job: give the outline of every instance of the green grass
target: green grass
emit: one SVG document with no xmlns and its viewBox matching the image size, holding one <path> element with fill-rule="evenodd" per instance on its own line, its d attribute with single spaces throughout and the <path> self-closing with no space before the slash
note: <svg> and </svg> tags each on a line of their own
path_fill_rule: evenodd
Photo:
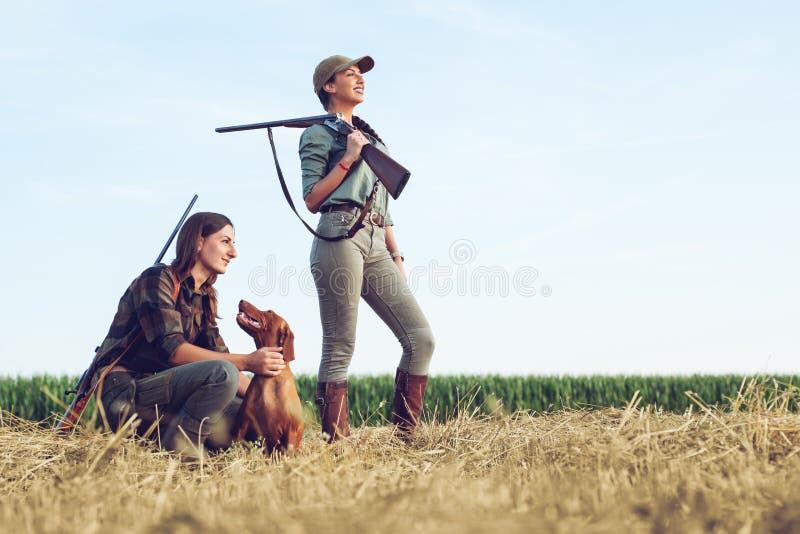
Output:
<svg viewBox="0 0 800 534">
<path fill-rule="evenodd" d="M 667 411 L 684 412 L 692 403 L 684 392 L 693 391 L 709 405 L 727 404 L 740 388 L 744 377 L 740 375 L 643 376 L 603 375 L 577 376 L 478 376 L 463 375 L 459 376 L 433 376 L 429 381 L 425 407 L 443 420 L 456 414 L 460 406 L 478 407 L 485 412 L 501 406 L 507 411 L 524 411 L 547 412 L 567 407 L 574 408 L 623 406 L 630 400 L 635 391 L 639 391 L 644 404 L 650 404 Z M 64 391 L 73 387 L 78 377 L 44 375 L 27 378 L 0 378 L 0 408 L 26 419 L 40 421 L 62 413 L 64 409 L 55 399 L 67 402 Z M 393 389 L 393 377 L 388 375 L 351 377 L 349 393 L 351 420 L 357 423 L 380 424 L 383 418 L 388 418 Z M 313 403 L 316 378 L 308 375 L 297 376 L 298 393 L 304 402 Z M 769 379 L 782 384 L 800 384 L 800 376 L 776 376 Z"/>
</svg>

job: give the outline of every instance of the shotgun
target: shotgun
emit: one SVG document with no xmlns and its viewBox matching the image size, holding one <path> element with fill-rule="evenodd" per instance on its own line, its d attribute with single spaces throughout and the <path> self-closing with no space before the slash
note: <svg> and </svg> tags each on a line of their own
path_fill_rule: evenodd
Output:
<svg viewBox="0 0 800 534">
<path fill-rule="evenodd" d="M 410 171 L 372 145 L 365 145 L 361 151 L 362 157 L 385 187 L 393 198 L 397 199 L 404 188 L 410 177 Z M 216 133 L 224 133 L 258 129 L 268 129 L 271 143 L 272 141 L 271 129 L 276 127 L 305 128 L 315 124 L 324 124 L 341 133 L 350 134 L 355 129 L 342 119 L 341 114 L 328 114 L 323 115 L 250 124 L 222 127 L 215 128 Z"/>
</svg>

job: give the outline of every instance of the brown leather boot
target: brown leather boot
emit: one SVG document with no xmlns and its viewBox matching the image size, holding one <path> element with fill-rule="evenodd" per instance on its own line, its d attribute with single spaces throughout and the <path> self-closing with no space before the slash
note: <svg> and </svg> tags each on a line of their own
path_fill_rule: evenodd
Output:
<svg viewBox="0 0 800 534">
<path fill-rule="evenodd" d="M 327 434 L 329 443 L 350 435 L 348 407 L 348 384 L 346 380 L 339 382 L 318 382 L 315 401 L 319 411 L 323 434 Z"/>
<path fill-rule="evenodd" d="M 392 406 L 392 422 L 396 424 L 402 435 L 409 436 L 415 429 L 419 421 L 428 379 L 427 375 L 412 375 L 407 372 L 397 369 L 395 381 L 395 388 Z"/>
</svg>

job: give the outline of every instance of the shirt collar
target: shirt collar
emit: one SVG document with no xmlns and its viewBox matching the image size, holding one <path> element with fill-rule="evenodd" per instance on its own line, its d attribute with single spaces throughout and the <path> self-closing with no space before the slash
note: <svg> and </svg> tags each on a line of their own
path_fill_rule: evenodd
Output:
<svg viewBox="0 0 800 534">
<path fill-rule="evenodd" d="M 186 286 L 191 293 L 194 293 L 195 282 L 193 277 L 191 273 L 187 273 L 180 281 L 181 286 Z M 204 296 L 208 294 L 209 285 L 207 280 L 199 289 L 198 293 Z"/>
</svg>

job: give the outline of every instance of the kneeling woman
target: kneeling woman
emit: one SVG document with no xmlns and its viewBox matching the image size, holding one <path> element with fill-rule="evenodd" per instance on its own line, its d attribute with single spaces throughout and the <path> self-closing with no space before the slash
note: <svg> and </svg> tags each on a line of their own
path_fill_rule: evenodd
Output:
<svg viewBox="0 0 800 534">
<path fill-rule="evenodd" d="M 191 216 L 182 227 L 178 237 L 176 258 L 170 265 L 158 264 L 147 269 L 132 282 L 122 297 L 108 334 L 100 347 L 100 368 L 94 376 L 99 377 L 105 367 L 122 354 L 122 359 L 108 374 L 99 389 L 101 402 L 110 425 L 115 428 L 133 413 L 138 413 L 144 430 L 159 420 L 160 443 L 163 447 L 193 456 L 202 455 L 203 445 L 212 449 L 226 448 L 232 441 L 232 426 L 250 379 L 241 371 L 264 375 L 277 375 L 285 367 L 279 348 L 262 348 L 248 354 L 230 354 L 217 328 L 217 303 L 214 285 L 218 275 L 224 274 L 231 260 L 236 257 L 233 225 L 225 215 L 201 211 Z"/>
</svg>

